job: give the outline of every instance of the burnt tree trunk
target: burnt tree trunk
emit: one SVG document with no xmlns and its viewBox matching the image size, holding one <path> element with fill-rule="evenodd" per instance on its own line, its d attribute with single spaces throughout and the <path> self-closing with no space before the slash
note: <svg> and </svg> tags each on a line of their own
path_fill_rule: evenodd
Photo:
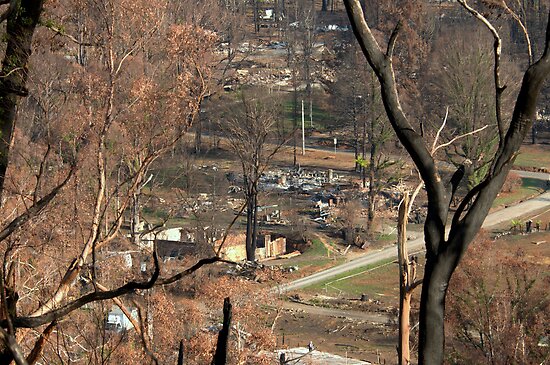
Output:
<svg viewBox="0 0 550 365">
<path fill-rule="evenodd" d="M 227 357 L 229 337 L 232 315 L 232 306 L 228 297 L 224 299 L 223 314 L 223 326 L 218 335 L 218 340 L 214 357 L 211 365 L 225 365 L 227 362 Z"/>
<path fill-rule="evenodd" d="M 257 233 L 257 216 L 258 208 L 257 197 L 258 193 L 255 184 L 249 182 L 252 186 L 247 187 L 247 212 L 246 235 L 246 253 L 248 261 L 253 261 L 256 259 L 255 254 L 256 249 Z"/>
<path fill-rule="evenodd" d="M 19 98 L 27 96 L 28 92 L 26 85 L 29 71 L 28 66 L 31 50 L 33 35 L 43 9 L 43 0 L 23 0 L 19 3 L 11 0 L 7 17 L 6 36 L 7 44 L 0 74 L 0 203 L 1 201 L 8 164 L 10 149 L 13 143 L 13 133 L 16 122 L 16 111 Z"/>
<path fill-rule="evenodd" d="M 464 176 L 465 166 L 459 167 L 452 176 L 450 180 L 444 181 L 438 171 L 431 149 L 411 124 L 401 108 L 392 62 L 393 51 L 400 25 L 391 34 L 385 53 L 374 37 L 365 19 L 359 0 L 343 0 L 354 31 L 365 56 L 375 73 L 381 86 L 383 104 L 390 123 L 400 141 L 413 160 L 424 182 L 428 198 L 428 212 L 424 227 L 426 250 L 426 265 L 420 304 L 420 313 L 419 364 L 442 364 L 444 357 L 444 321 L 446 292 L 452 275 L 471 241 L 475 238 L 492 204 L 513 164 L 518 151 L 535 118 L 537 100 L 543 83 L 550 73 L 550 27 L 547 28 L 544 52 L 541 58 L 525 71 L 520 91 L 517 97 L 513 114 L 507 129 L 501 124 L 501 138 L 490 169 L 484 180 L 470 191 L 461 202 L 453 216 L 447 240 L 445 236 L 445 227 L 449 213 L 449 209 L 458 185 Z M 498 56 L 495 56 L 495 78 L 498 77 Z M 502 88 L 497 83 L 496 98 L 502 93 Z"/>
<path fill-rule="evenodd" d="M 367 137 L 367 119 L 366 115 L 363 119 L 361 149 L 361 155 L 363 163 L 362 164 L 361 169 L 362 187 L 366 189 L 366 168 L 365 163 L 366 159 Z"/>
<path fill-rule="evenodd" d="M 184 355 L 184 343 L 183 338 L 180 342 L 179 346 L 178 355 L 177 365 L 183 365 L 185 364 Z"/>
</svg>

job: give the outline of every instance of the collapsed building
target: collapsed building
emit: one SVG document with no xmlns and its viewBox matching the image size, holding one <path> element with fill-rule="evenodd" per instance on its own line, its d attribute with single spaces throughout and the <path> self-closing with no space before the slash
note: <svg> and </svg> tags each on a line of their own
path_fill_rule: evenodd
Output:
<svg viewBox="0 0 550 365">
<path fill-rule="evenodd" d="M 237 234 L 235 235 L 229 235 L 223 243 L 221 239 L 216 242 L 216 251 L 220 249 L 220 256 L 224 259 L 231 261 L 241 261 L 246 260 L 246 234 Z M 275 238 L 270 234 L 260 234 L 257 241 L 255 254 L 258 259 L 261 260 L 278 257 L 286 253 L 286 238 L 281 236 Z"/>
</svg>

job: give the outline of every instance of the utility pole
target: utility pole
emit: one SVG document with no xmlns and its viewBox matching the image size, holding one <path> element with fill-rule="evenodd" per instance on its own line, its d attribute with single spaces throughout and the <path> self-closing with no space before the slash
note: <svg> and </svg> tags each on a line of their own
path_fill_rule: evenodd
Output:
<svg viewBox="0 0 550 365">
<path fill-rule="evenodd" d="M 312 105 L 312 101 L 310 97 L 310 105 L 309 103 L 310 108 L 309 112 L 310 120 L 310 127 L 312 128 L 314 127 L 313 122 L 313 116 Z"/>
<path fill-rule="evenodd" d="M 301 103 L 302 109 L 302 155 L 305 155 L 305 121 L 304 106 L 304 102 L 302 99 L 302 105 Z"/>
</svg>

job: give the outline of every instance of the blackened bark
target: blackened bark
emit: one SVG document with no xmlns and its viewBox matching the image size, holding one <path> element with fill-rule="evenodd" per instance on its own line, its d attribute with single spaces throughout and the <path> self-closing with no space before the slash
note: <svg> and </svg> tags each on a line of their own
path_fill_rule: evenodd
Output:
<svg viewBox="0 0 550 365">
<path fill-rule="evenodd" d="M 184 365 L 185 361 L 184 360 L 184 343 L 183 339 L 180 341 L 178 355 L 177 365 Z"/>
<path fill-rule="evenodd" d="M 247 206 L 247 212 L 246 235 L 246 253 L 248 261 L 255 261 L 255 246 L 252 238 L 253 236 L 253 219 L 254 205 L 252 199 L 252 197 L 248 197 Z"/>
<path fill-rule="evenodd" d="M 355 101 L 354 99 L 354 104 L 352 109 L 353 131 L 353 147 L 354 151 L 355 167 L 355 171 L 360 171 L 361 167 L 361 165 L 358 160 L 359 154 L 360 145 L 359 144 L 359 135 L 357 110 L 356 109 Z"/>
<path fill-rule="evenodd" d="M 40 355 L 48 340 L 51 334 L 55 328 L 57 323 L 56 320 L 48 325 L 39 338 L 36 342 L 31 352 L 26 359 L 28 365 L 33 365 L 40 359 Z"/>
<path fill-rule="evenodd" d="M 252 241 L 253 259 L 255 259 L 255 253 L 257 244 L 258 226 L 258 222 L 257 217 L 258 213 L 258 209 L 257 192 L 255 191 L 253 200 L 254 200 L 253 216 L 252 219 L 253 219 L 252 224 Z"/>
<path fill-rule="evenodd" d="M 514 161 L 520 147 L 534 120 L 538 96 L 543 83 L 550 73 L 550 24 L 547 25 L 545 48 L 542 58 L 527 69 L 524 75 L 521 88 L 516 100 L 514 112 L 509 127 L 500 143 L 489 172 L 484 180 L 470 191 L 459 205 L 453 217 L 447 241 L 445 237 L 445 226 L 455 183 L 446 184 L 440 176 L 431 152 L 422 137 L 422 133 L 416 132 L 401 108 L 392 65 L 392 55 L 399 28 L 399 24 L 390 37 L 386 52 L 382 51 L 365 20 L 359 0 L 343 0 L 355 34 L 366 58 L 374 71 L 381 85 L 382 97 L 386 113 L 397 136 L 413 160 L 424 182 L 428 198 L 428 211 L 424 229 L 427 258 L 420 305 L 420 319 L 419 364 L 442 364 L 444 356 L 444 326 L 445 298 L 449 282 L 454 271 L 471 241 L 475 238 Z"/>
<path fill-rule="evenodd" d="M 227 361 L 228 344 L 232 315 L 232 308 L 229 297 L 224 299 L 223 314 L 224 315 L 223 322 L 223 326 L 218 335 L 218 340 L 215 353 L 214 358 L 212 362 L 213 365 L 225 365 Z"/>
<path fill-rule="evenodd" d="M 254 261 L 256 257 L 255 256 L 257 236 L 257 214 L 258 210 L 257 203 L 257 192 L 256 188 L 252 182 L 252 186 L 247 187 L 247 213 L 246 236 L 246 253 L 248 261 Z"/>
<path fill-rule="evenodd" d="M 442 265 L 438 265 L 435 257 L 427 260 L 424 275 L 420 302 L 419 335 L 419 364 L 442 364 L 444 352 L 444 325 L 445 299 L 450 275 L 444 275 L 441 272 Z"/>
<path fill-rule="evenodd" d="M 297 166 L 297 138 L 296 134 L 298 129 L 298 101 L 297 78 L 296 74 L 297 72 L 294 68 L 293 71 L 293 121 L 294 125 L 293 138 L 293 166 Z"/>
<path fill-rule="evenodd" d="M 28 76 L 28 64 L 31 53 L 32 38 L 43 8 L 43 0 L 22 0 L 17 8 L 8 15 L 6 29 L 7 45 L 0 75 L 0 200 L 4 189 L 4 183 L 8 164 L 10 148 L 13 142 L 13 133 L 16 122 L 16 111 L 18 99 L 27 95 L 26 83 Z"/>
</svg>

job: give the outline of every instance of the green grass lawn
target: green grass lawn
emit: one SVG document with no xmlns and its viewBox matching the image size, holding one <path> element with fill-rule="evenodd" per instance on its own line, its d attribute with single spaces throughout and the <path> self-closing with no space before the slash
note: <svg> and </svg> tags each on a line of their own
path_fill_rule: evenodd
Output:
<svg viewBox="0 0 550 365">
<path fill-rule="evenodd" d="M 319 239 L 313 239 L 311 247 L 305 251 L 302 255 L 284 261 L 283 266 L 287 267 L 294 266 L 298 266 L 301 270 L 305 270 L 314 272 L 343 263 L 346 259 L 342 256 L 334 256 L 337 255 L 329 251 Z"/>
<path fill-rule="evenodd" d="M 336 295 L 348 297 L 356 297 L 362 294 L 366 294 L 370 296 L 383 295 L 393 295 L 398 294 L 398 271 L 397 264 L 394 263 L 394 259 L 389 259 L 384 261 L 346 272 L 329 279 L 325 281 L 314 284 L 304 289 L 305 292 L 312 293 L 322 293 L 328 295 Z"/>
<path fill-rule="evenodd" d="M 323 109 L 322 109 L 314 103 L 312 108 L 313 116 L 313 125 L 315 130 L 321 131 L 325 131 L 327 127 L 334 123 L 334 117 L 329 113 Z M 289 100 L 284 103 L 285 128 L 292 129 L 294 125 L 293 113 L 294 109 L 293 100 Z M 304 100 L 305 125 L 306 131 L 311 129 L 310 123 L 309 108 L 309 103 Z M 297 113 L 297 122 L 300 127 L 301 124 L 301 100 L 298 100 Z"/>
<path fill-rule="evenodd" d="M 522 178 L 522 186 L 514 192 L 505 194 L 500 194 L 495 200 L 492 207 L 497 207 L 503 205 L 511 205 L 520 201 L 525 200 L 533 196 L 543 193 L 545 190 L 546 185 L 546 181 L 541 180 L 537 179 L 527 178 Z"/>
<path fill-rule="evenodd" d="M 521 167 L 550 168 L 550 146 L 535 145 L 533 146 L 524 146 L 520 151 L 520 153 L 516 159 L 514 165 Z"/>
</svg>

